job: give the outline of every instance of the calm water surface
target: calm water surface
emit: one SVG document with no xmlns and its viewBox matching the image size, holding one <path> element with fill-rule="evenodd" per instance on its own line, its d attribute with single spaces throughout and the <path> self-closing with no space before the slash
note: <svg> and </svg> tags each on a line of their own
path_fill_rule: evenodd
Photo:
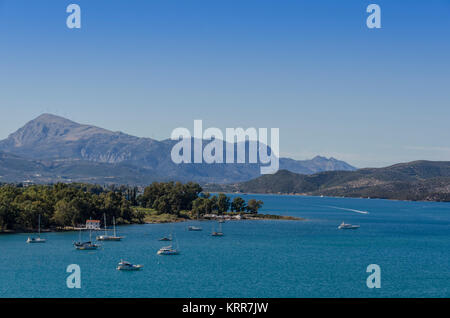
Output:
<svg viewBox="0 0 450 318">
<path fill-rule="evenodd" d="M 94 251 L 76 251 L 71 244 L 78 239 L 78 233 L 51 233 L 42 235 L 49 240 L 46 244 L 25 244 L 28 234 L 0 235 L 0 297 L 450 297 L 450 204 L 356 199 L 258 195 L 247 195 L 244 199 L 257 198 L 265 202 L 262 212 L 305 217 L 308 221 L 231 221 L 223 225 L 224 237 L 210 237 L 213 222 L 190 222 L 174 224 L 137 225 L 119 227 L 119 234 L 127 237 L 121 242 L 104 242 L 101 249 Z M 176 237 L 182 254 L 177 256 L 157 256 L 157 250 L 168 243 L 157 239 L 172 232 Z M 81 268 L 82 289 L 68 289 L 66 285 L 66 266 L 77 263 Z M 366 267 L 373 263 L 381 266 L 381 289 L 368 289 L 366 285 Z M 141 272 L 119 272 L 115 268 L 121 259 L 145 265 Z M 362 226 L 354 231 L 341 231 L 336 228 L 342 221 Z M 189 225 L 203 226 L 203 232 L 190 232 L 186 230 Z M 349 209 L 370 212 L 362 214 Z"/>
</svg>

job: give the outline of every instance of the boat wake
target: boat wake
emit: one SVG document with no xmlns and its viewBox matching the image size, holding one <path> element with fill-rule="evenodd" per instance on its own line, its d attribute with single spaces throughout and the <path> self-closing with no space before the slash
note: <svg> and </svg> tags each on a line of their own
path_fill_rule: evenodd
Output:
<svg viewBox="0 0 450 318">
<path fill-rule="evenodd" d="M 342 210 L 349 211 L 362 214 L 369 214 L 369 212 L 367 211 L 358 210 L 354 209 L 344 208 L 332 206 L 326 206 L 326 207 Z"/>
</svg>

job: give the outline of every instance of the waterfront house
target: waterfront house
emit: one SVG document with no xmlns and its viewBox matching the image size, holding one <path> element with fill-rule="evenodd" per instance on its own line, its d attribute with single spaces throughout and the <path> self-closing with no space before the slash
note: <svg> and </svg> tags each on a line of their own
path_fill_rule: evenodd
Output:
<svg viewBox="0 0 450 318">
<path fill-rule="evenodd" d="M 86 229 L 95 230 L 99 230 L 100 228 L 100 221 L 98 220 L 87 220 L 86 223 Z"/>
</svg>

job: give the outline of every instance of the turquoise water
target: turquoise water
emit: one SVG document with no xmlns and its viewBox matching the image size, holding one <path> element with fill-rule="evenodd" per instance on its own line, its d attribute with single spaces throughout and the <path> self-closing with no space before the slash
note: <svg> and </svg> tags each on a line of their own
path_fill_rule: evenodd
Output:
<svg viewBox="0 0 450 318">
<path fill-rule="evenodd" d="M 43 236 L 49 240 L 46 244 L 25 244 L 27 234 L 0 235 L 0 297 L 450 297 L 450 203 L 408 202 L 339 198 L 256 195 L 247 195 L 245 199 L 258 198 L 265 202 L 262 212 L 306 217 L 308 221 L 231 221 L 223 225 L 224 237 L 210 237 L 213 222 L 189 222 L 185 223 L 121 226 L 118 233 L 127 237 L 121 242 L 104 242 L 98 251 L 76 251 L 71 243 L 78 239 L 78 233 L 50 233 Z M 181 252 L 179 256 L 157 256 L 156 252 L 164 243 L 156 240 L 172 231 L 176 234 Z M 369 289 L 366 285 L 366 267 L 373 263 L 381 266 L 381 289 Z M 66 285 L 66 269 L 69 264 L 78 264 L 81 268 L 81 289 L 69 289 Z M 115 268 L 121 258 L 146 266 L 141 272 L 119 272 Z M 360 229 L 352 231 L 341 231 L 336 228 L 342 221 L 361 225 Z M 203 226 L 203 232 L 190 232 L 185 229 L 190 225 Z M 365 214 L 338 208 L 370 212 Z"/>
</svg>

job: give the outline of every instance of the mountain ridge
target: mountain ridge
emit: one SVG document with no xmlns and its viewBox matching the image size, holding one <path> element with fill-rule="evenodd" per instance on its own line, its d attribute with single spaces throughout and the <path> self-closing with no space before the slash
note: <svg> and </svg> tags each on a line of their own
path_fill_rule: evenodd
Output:
<svg viewBox="0 0 450 318">
<path fill-rule="evenodd" d="M 152 175 L 152 179 L 174 179 L 186 181 L 225 183 L 244 181 L 260 176 L 260 164 L 182 164 L 178 165 L 172 162 L 170 155 L 172 147 L 176 142 L 169 139 L 159 141 L 149 138 L 136 137 L 122 132 L 115 132 L 95 126 L 80 124 L 66 118 L 46 113 L 30 121 L 0 142 L 0 151 L 18 156 L 33 161 L 51 161 L 66 160 L 66 163 L 72 161 L 71 176 L 76 178 L 76 167 L 73 160 L 79 160 L 86 166 L 89 162 L 98 164 L 111 164 L 121 168 L 125 165 L 146 171 L 145 175 Z M 280 168 L 302 173 L 309 174 L 326 170 L 356 170 L 351 165 L 333 158 L 328 159 L 318 156 L 310 160 L 297 160 L 286 158 L 280 158 Z M 125 175 L 120 179 L 126 179 Z"/>
<path fill-rule="evenodd" d="M 397 164 L 383 168 L 367 168 L 354 171 L 330 171 L 307 175 L 298 174 L 285 170 L 281 170 L 274 174 L 262 176 L 246 182 L 220 186 L 211 187 L 207 190 L 216 191 L 277 194 L 295 194 L 319 196 L 326 196 L 365 197 L 386 199 L 436 201 L 450 201 L 450 161 L 433 161 L 419 160 L 411 162 Z"/>
</svg>

